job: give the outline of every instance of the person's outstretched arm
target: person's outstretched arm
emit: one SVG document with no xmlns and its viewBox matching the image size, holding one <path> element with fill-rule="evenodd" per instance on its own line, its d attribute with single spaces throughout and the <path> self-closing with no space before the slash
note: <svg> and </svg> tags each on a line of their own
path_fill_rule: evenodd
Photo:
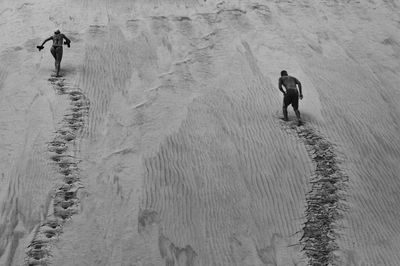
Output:
<svg viewBox="0 0 400 266">
<path fill-rule="evenodd" d="M 296 83 L 299 89 L 299 94 L 300 92 L 299 96 L 301 100 L 303 98 L 302 91 L 302 86 L 299 80 L 297 79 L 296 78 Z"/>
<path fill-rule="evenodd" d="M 53 39 L 52 35 L 51 37 L 48 38 L 44 40 L 42 44 L 39 46 L 36 47 L 39 49 L 39 51 L 43 49 L 44 48 L 44 44 L 48 41 Z"/>
<path fill-rule="evenodd" d="M 41 46 L 42 46 L 48 41 L 49 41 L 53 39 L 52 35 L 51 37 L 48 38 L 44 40 Z"/>
<path fill-rule="evenodd" d="M 65 44 L 69 47 L 70 47 L 70 43 L 71 43 L 70 39 L 68 38 L 63 34 L 63 38 L 65 39 L 64 45 Z"/>
<path fill-rule="evenodd" d="M 286 93 L 283 89 L 282 87 L 283 83 L 281 78 L 279 78 L 279 82 L 278 87 L 280 91 L 284 94 L 286 94 Z"/>
</svg>

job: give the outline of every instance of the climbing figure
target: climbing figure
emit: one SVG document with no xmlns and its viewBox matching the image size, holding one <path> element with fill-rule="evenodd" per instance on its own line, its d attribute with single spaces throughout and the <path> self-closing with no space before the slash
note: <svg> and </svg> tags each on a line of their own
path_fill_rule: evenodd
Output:
<svg viewBox="0 0 400 266">
<path fill-rule="evenodd" d="M 65 43 L 68 47 L 70 47 L 70 43 L 71 41 L 63 34 L 58 30 L 56 30 L 53 36 L 51 36 L 45 40 L 43 41 L 42 45 L 38 46 L 37 47 L 40 52 L 44 47 L 44 45 L 47 41 L 52 40 L 53 44 L 50 50 L 55 60 L 55 63 L 56 77 L 60 77 L 59 72 L 60 72 L 60 68 L 63 52 L 63 40 L 65 39 L 64 45 Z"/>
<path fill-rule="evenodd" d="M 303 98 L 302 91 L 302 87 L 300 81 L 296 78 L 288 75 L 287 71 L 282 69 L 281 73 L 281 77 L 279 79 L 279 83 L 278 87 L 280 91 L 284 94 L 283 105 L 283 110 L 284 120 L 288 122 L 288 114 L 287 107 L 291 104 L 297 117 L 298 125 L 301 125 L 302 123 L 300 116 L 300 112 L 298 109 L 299 98 L 301 99 Z M 284 86 L 286 90 L 285 92 L 282 87 L 283 86 Z"/>
</svg>

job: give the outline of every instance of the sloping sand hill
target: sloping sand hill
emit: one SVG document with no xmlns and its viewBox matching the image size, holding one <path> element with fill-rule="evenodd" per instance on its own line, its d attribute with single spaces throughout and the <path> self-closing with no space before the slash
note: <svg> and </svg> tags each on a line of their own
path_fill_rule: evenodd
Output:
<svg viewBox="0 0 400 266">
<path fill-rule="evenodd" d="M 274 1 L 138 0 L 2 0 L 0 7 L 0 265 L 165 265 L 169 266 L 216 265 L 260 266 L 281 265 L 399 265 L 400 261 L 400 86 L 400 2 L 395 0 L 346 1 L 278 0 Z M 289 122 L 281 122 L 282 95 L 276 86 L 282 68 L 302 81 L 304 98 L 299 105 L 305 125 L 296 127 L 293 110 L 289 108 Z M 58 28 L 72 41 L 70 49 L 65 46 L 60 79 L 53 77 L 54 61 L 49 51 L 50 43 L 40 53 L 35 47 L 52 34 Z"/>
</svg>

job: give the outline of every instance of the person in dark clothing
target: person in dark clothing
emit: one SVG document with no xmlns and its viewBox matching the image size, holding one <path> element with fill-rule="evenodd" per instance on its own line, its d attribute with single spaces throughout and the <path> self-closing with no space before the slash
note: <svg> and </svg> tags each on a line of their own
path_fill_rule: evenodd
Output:
<svg viewBox="0 0 400 266">
<path fill-rule="evenodd" d="M 55 60 L 55 64 L 56 76 L 59 77 L 60 68 L 63 52 L 63 41 L 65 40 L 64 44 L 66 44 L 69 48 L 71 41 L 67 37 L 58 30 L 56 30 L 53 36 L 51 36 L 45 40 L 43 41 L 42 45 L 38 46 L 37 47 L 40 52 L 44 47 L 44 44 L 48 41 L 52 40 L 53 44 L 50 50 Z"/>
<path fill-rule="evenodd" d="M 296 78 L 288 75 L 287 71 L 283 70 L 281 72 L 281 76 L 279 79 L 279 83 L 278 87 L 280 91 L 284 94 L 283 103 L 283 112 L 284 120 L 288 122 L 288 114 L 287 107 L 291 104 L 298 120 L 298 123 L 301 124 L 300 112 L 298 109 L 299 98 L 303 99 L 302 91 L 302 87 L 300 81 Z M 285 87 L 286 91 L 282 88 Z"/>
</svg>

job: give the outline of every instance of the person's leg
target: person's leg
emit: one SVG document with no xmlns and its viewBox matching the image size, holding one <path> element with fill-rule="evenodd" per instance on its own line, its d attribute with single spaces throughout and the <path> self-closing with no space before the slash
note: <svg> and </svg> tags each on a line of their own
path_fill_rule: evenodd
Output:
<svg viewBox="0 0 400 266">
<path fill-rule="evenodd" d="M 301 119 L 300 115 L 300 111 L 297 109 L 298 110 L 294 110 L 297 118 L 299 121 Z"/>
<path fill-rule="evenodd" d="M 56 49 L 53 45 L 50 50 L 51 53 L 55 60 L 55 70 L 57 70 L 57 62 Z"/>
<path fill-rule="evenodd" d="M 298 104 L 299 100 L 298 99 L 298 95 L 295 96 L 297 97 L 293 97 L 292 104 L 294 111 L 296 115 L 297 119 L 299 123 L 301 122 L 300 111 L 298 109 Z"/>
<path fill-rule="evenodd" d="M 55 60 L 56 58 L 56 53 L 55 48 L 53 45 L 50 50 L 51 53 L 54 58 Z"/>
<path fill-rule="evenodd" d="M 56 76 L 60 76 L 59 75 L 61 63 L 63 52 L 63 48 L 61 47 L 57 47 L 56 50 Z"/>
<path fill-rule="evenodd" d="M 285 94 L 285 95 L 283 99 L 283 105 L 282 110 L 283 108 L 283 114 L 284 118 L 282 118 L 286 121 L 288 121 L 288 113 L 287 108 L 290 103 L 289 95 Z"/>
</svg>

